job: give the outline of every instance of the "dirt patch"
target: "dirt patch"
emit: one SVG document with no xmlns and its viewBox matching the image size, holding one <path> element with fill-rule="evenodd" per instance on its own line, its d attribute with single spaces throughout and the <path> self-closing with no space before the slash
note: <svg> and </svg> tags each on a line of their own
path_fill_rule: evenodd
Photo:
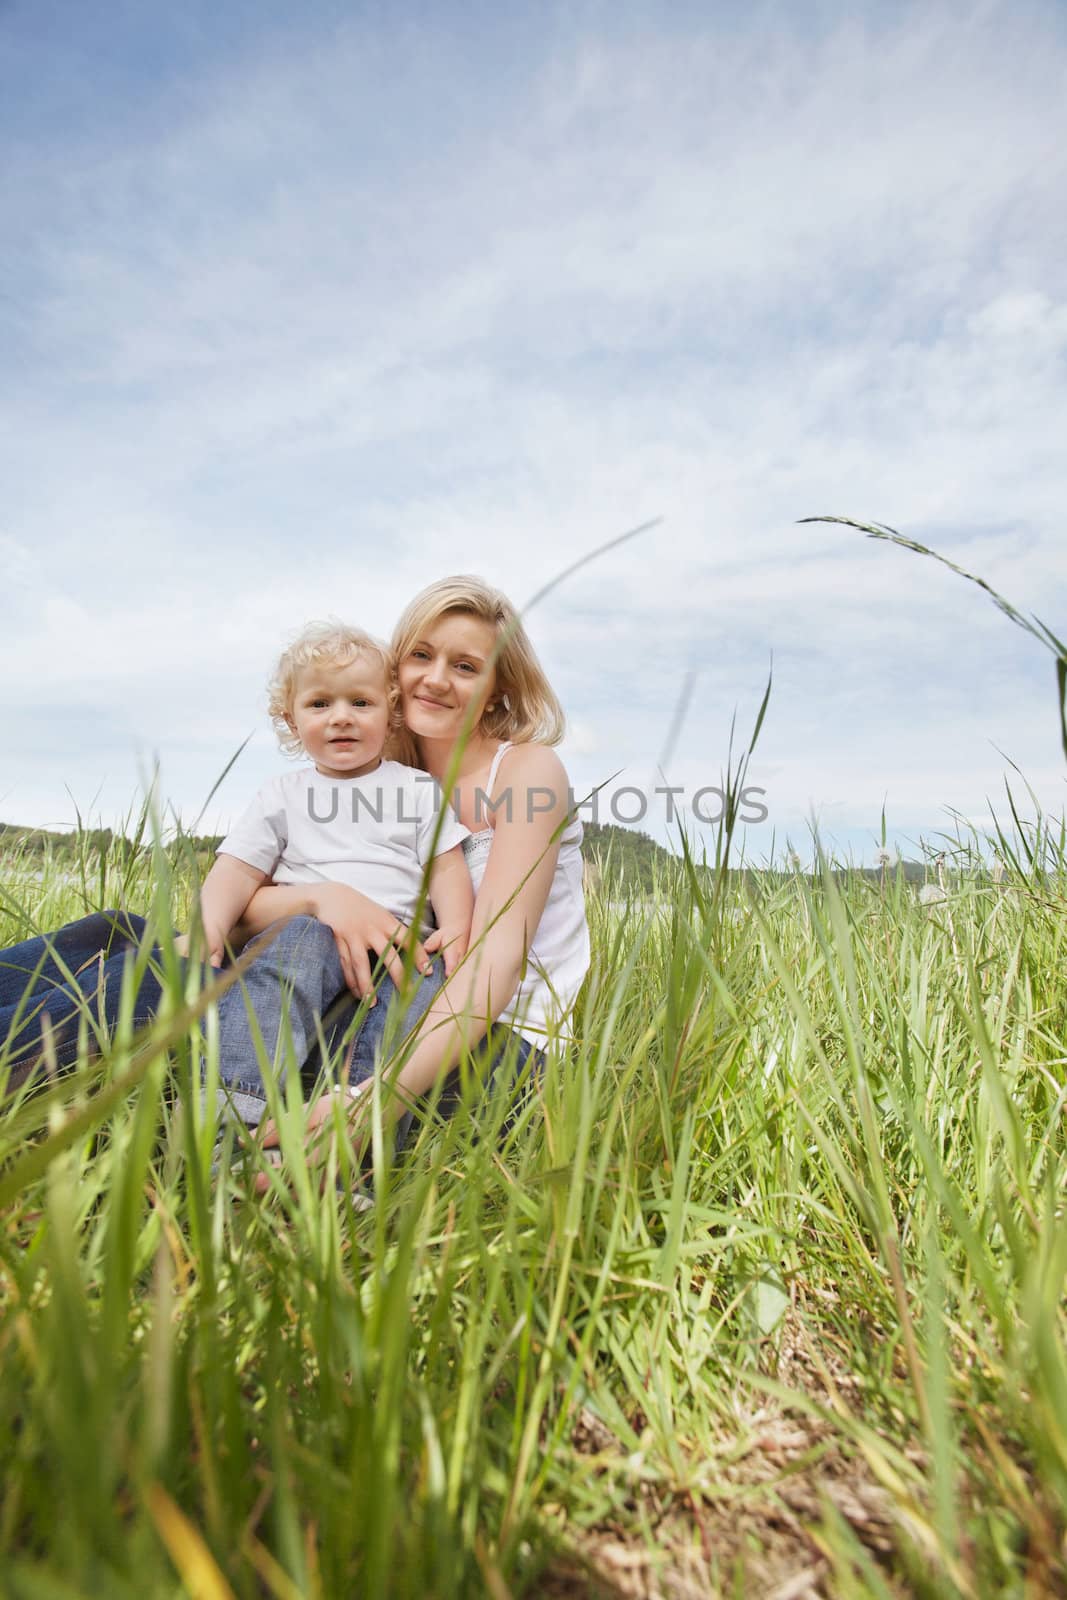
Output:
<svg viewBox="0 0 1067 1600">
<path fill-rule="evenodd" d="M 814 1534 L 825 1520 L 828 1504 L 841 1515 L 867 1550 L 884 1560 L 894 1547 L 894 1524 L 888 1496 L 870 1477 L 863 1465 L 844 1455 L 827 1424 L 784 1415 L 769 1406 L 745 1419 L 750 1433 L 742 1453 L 719 1469 L 717 1493 L 672 1494 L 664 1505 L 661 1495 L 644 1495 L 646 1520 L 653 1537 L 647 1542 L 622 1518 L 585 1530 L 567 1529 L 568 1554 L 555 1565 L 539 1592 L 548 1597 L 604 1594 L 629 1600 L 704 1600 L 719 1593 L 759 1595 L 764 1600 L 819 1600 L 828 1593 L 829 1564 Z"/>
<path fill-rule="evenodd" d="M 661 1482 L 627 1484 L 617 1515 L 584 1529 L 554 1518 L 563 1549 L 536 1586 L 539 1600 L 577 1600 L 578 1596 L 615 1600 L 706 1600 L 715 1596 L 758 1596 L 760 1600 L 821 1600 L 831 1594 L 832 1571 L 819 1531 L 835 1512 L 878 1566 L 890 1593 L 896 1588 L 886 1569 L 900 1533 L 889 1496 L 832 1423 L 769 1400 L 749 1410 L 736 1409 L 736 1430 L 724 1435 L 713 1460 L 690 1460 L 694 1490 L 677 1490 Z M 590 1409 L 578 1416 L 571 1443 L 589 1472 L 606 1472 L 621 1482 L 619 1442 Z M 806 1357 L 803 1333 L 796 1325 L 785 1328 L 778 1366 L 779 1380 L 826 1403 L 826 1379 Z"/>
</svg>

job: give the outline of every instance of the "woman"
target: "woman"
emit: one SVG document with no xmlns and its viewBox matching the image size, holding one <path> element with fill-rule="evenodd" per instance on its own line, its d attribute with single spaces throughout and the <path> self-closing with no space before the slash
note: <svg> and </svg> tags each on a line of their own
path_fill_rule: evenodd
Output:
<svg viewBox="0 0 1067 1600">
<path fill-rule="evenodd" d="M 581 825 L 571 813 L 567 776 L 552 747 L 563 734 L 563 714 L 514 609 L 502 595 L 478 578 L 456 577 L 434 584 L 410 603 L 392 637 L 405 727 L 397 755 L 449 786 L 461 821 L 471 830 L 464 848 L 476 892 L 470 954 L 442 993 L 422 992 L 430 1004 L 413 1050 L 396 1078 L 397 1105 L 425 1092 L 498 1022 L 517 1032 L 520 1063 L 554 1036 L 566 1035 L 570 1011 L 588 965 L 589 949 L 582 892 Z M 283 987 L 295 1053 L 300 1059 L 329 1003 L 334 963 L 351 990 L 364 996 L 370 988 L 369 950 L 381 956 L 394 979 L 402 977 L 397 951 L 408 946 L 420 968 L 425 954 L 390 914 L 354 890 L 335 884 L 267 886 L 257 892 L 244 919 L 253 934 L 291 918 L 249 969 L 245 986 L 269 1054 L 278 1031 Z M 111 916 L 61 930 L 66 968 L 88 962 L 105 1023 L 113 1023 L 123 955 L 105 942 L 138 936 L 138 920 Z M 220 1052 L 228 1081 L 249 1083 L 258 1058 L 247 1026 L 245 1000 L 235 989 L 220 999 Z M 12 984 L 41 962 L 45 982 L 63 975 L 40 940 L 0 957 L 0 1038 L 11 1023 Z M 373 1074 L 373 1036 L 382 1030 L 378 1020 L 372 1030 L 364 1025 L 351 1071 L 356 1095 Z M 328 1095 L 308 1115 L 312 1127 L 334 1110 Z M 47 1003 L 54 1011 L 71 1001 L 68 982 Z M 158 993 L 138 1002 L 140 1018 L 155 1003 Z"/>
</svg>

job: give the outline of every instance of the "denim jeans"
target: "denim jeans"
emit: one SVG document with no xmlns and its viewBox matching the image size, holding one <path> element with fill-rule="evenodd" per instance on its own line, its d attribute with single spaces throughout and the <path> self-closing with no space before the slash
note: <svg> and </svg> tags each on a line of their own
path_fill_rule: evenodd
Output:
<svg viewBox="0 0 1067 1600">
<path fill-rule="evenodd" d="M 346 989 L 331 930 L 313 918 L 298 917 L 260 937 L 263 953 L 219 1002 L 220 1076 L 237 1113 L 252 1123 L 260 1121 L 266 1101 L 260 1060 L 296 1059 L 315 1071 L 322 1042 L 332 1053 L 351 1027 L 359 1004 Z M 60 1067 L 72 1065 L 77 1058 L 79 1023 L 87 1004 L 103 1029 L 112 1030 L 119 1019 L 124 976 L 145 936 L 145 919 L 114 909 L 87 916 L 47 936 L 36 936 L 0 952 L 0 1048 L 7 1042 L 10 1088 L 32 1071 L 49 1035 Z M 438 957 L 431 975 L 422 979 L 403 1013 L 391 1003 L 397 995 L 389 977 L 380 979 L 378 1005 L 366 1009 L 348 1059 L 350 1083 L 359 1083 L 373 1073 L 377 1054 L 402 1040 L 424 1013 L 443 979 L 443 964 Z M 527 1041 L 505 1029 L 495 1031 L 477 1052 L 480 1082 L 488 1086 L 512 1052 L 517 1077 L 533 1055 L 535 1068 L 542 1058 Z M 159 980 L 149 965 L 143 972 L 132 1003 L 133 1026 L 145 1026 L 156 1014 L 161 996 Z M 455 1074 L 438 1097 L 438 1114 L 449 1115 L 462 1098 Z M 291 1050 L 281 1057 L 277 1046 L 284 1027 Z"/>
<path fill-rule="evenodd" d="M 219 1058 L 221 1083 L 239 1118 L 252 1127 L 262 1119 L 267 1105 L 262 1070 L 264 1060 L 280 1068 L 286 1059 L 305 1063 L 304 1078 L 314 1077 L 324 1049 L 331 1056 L 348 1036 L 352 1041 L 345 1057 L 349 1083 L 358 1084 L 373 1074 L 378 1054 L 399 1044 L 421 1019 L 444 979 L 443 963 L 438 957 L 429 976 L 413 975 L 413 991 L 402 1008 L 393 982 L 385 973 L 378 978 L 376 1006 L 362 1006 L 346 987 L 333 933 L 324 923 L 302 915 L 267 930 L 248 948 L 264 947 L 241 981 L 219 1002 Z M 362 1009 L 362 1019 L 352 1039 L 353 1023 Z"/>
<path fill-rule="evenodd" d="M 111 1032 L 118 1021 L 124 974 L 144 937 L 146 923 L 141 917 L 113 910 L 94 914 L 67 925 L 48 937 L 34 937 L 0 952 L 0 1047 L 6 1042 L 15 1081 L 25 1077 L 43 1050 L 45 1037 L 49 1035 L 58 1066 L 70 1066 L 77 1057 L 79 1024 L 87 1005 L 104 1030 Z M 161 993 L 157 976 L 149 969 L 143 973 L 134 1001 L 132 1021 L 138 1028 L 150 1021 L 158 1009 Z"/>
<path fill-rule="evenodd" d="M 242 983 L 223 998 L 219 1006 L 219 1061 L 225 1099 L 246 1126 L 256 1126 L 267 1109 L 261 1062 L 304 1061 L 304 1082 L 317 1076 L 323 1046 L 331 1056 L 350 1034 L 360 1008 L 363 1017 L 345 1058 L 348 1083 L 356 1085 L 373 1076 L 377 1059 L 395 1049 L 420 1022 L 445 979 L 442 959 L 434 958 L 431 974 L 413 979 L 417 986 L 402 1007 L 391 979 L 382 973 L 378 981 L 376 1006 L 364 1008 L 346 987 L 332 931 L 315 918 L 294 917 L 278 932 L 270 928 L 255 943 L 264 945 L 263 955 L 252 964 Z M 524 1078 L 528 1061 L 535 1070 L 544 1060 L 529 1042 L 506 1028 L 494 1031 L 473 1053 L 483 1091 L 510 1059 L 515 1080 Z M 437 1115 L 450 1116 L 463 1099 L 458 1074 L 452 1074 L 437 1099 Z M 397 1143 L 403 1144 L 413 1119 L 409 1111 L 397 1121 Z"/>
</svg>

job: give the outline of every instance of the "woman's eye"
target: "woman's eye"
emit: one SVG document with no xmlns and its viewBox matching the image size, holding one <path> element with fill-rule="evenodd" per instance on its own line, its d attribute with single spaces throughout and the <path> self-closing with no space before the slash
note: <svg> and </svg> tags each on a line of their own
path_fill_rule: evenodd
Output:
<svg viewBox="0 0 1067 1600">
<path fill-rule="evenodd" d="M 459 670 L 469 673 L 473 673 L 476 670 L 472 664 L 467 662 L 462 662 L 458 664 Z"/>
<path fill-rule="evenodd" d="M 422 660 L 428 659 L 428 652 L 418 648 L 416 648 L 411 651 L 412 658 Z"/>
</svg>

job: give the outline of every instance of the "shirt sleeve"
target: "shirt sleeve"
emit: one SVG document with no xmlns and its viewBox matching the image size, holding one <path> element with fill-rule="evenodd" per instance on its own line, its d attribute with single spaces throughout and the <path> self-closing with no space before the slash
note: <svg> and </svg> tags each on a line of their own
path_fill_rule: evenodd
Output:
<svg viewBox="0 0 1067 1600">
<path fill-rule="evenodd" d="M 288 826 L 283 798 L 276 784 L 268 784 L 257 793 L 256 797 L 218 847 L 217 853 L 230 855 L 269 875 L 273 875 L 288 843 Z"/>
<path fill-rule="evenodd" d="M 460 844 L 471 831 L 458 821 L 452 808 L 439 797 L 438 787 L 433 781 L 417 781 L 418 809 L 417 849 L 419 861 L 422 865 Z"/>
</svg>

